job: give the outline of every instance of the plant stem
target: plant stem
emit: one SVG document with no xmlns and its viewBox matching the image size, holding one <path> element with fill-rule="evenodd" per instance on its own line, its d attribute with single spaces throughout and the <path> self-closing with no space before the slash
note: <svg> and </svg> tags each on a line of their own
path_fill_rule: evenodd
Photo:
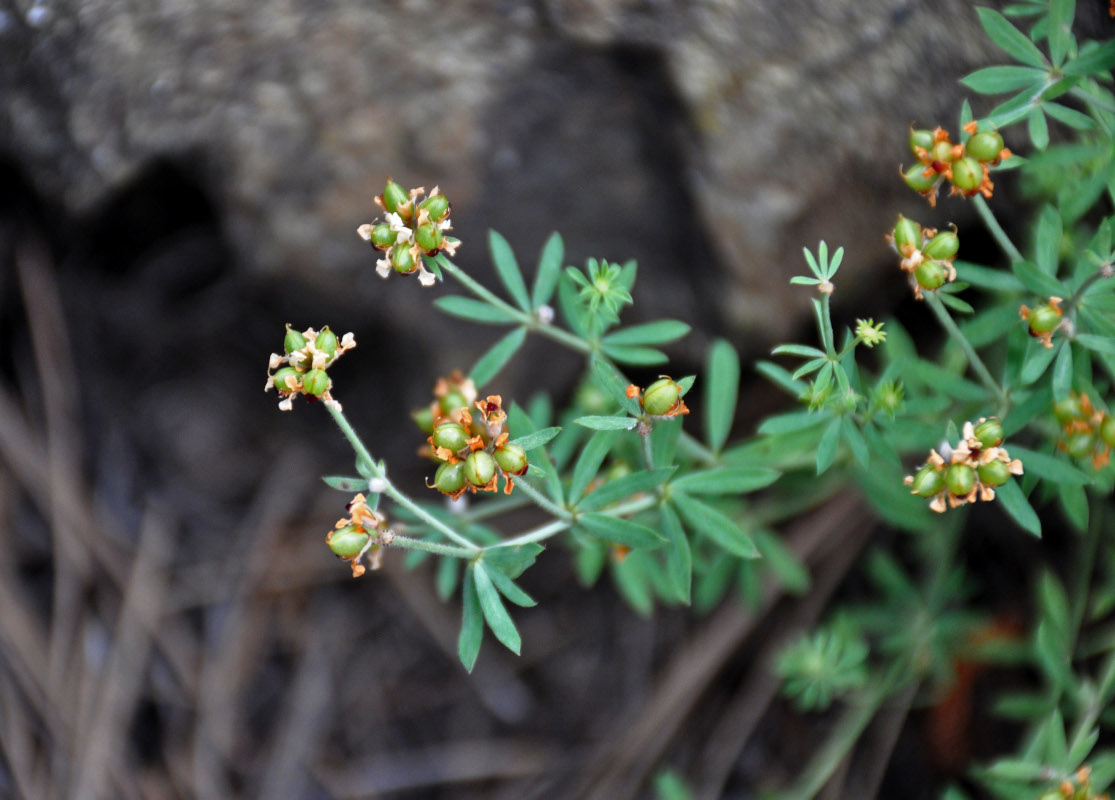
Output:
<svg viewBox="0 0 1115 800">
<path fill-rule="evenodd" d="M 569 528 L 572 523 L 568 520 L 561 519 L 553 521 L 521 535 L 494 545 L 490 545 L 488 549 L 493 549 L 503 547 L 511 547 L 545 540 Z"/>
<path fill-rule="evenodd" d="M 439 531 L 462 548 L 473 554 L 478 553 L 481 548 L 435 517 L 399 490 L 387 477 L 384 471 L 371 455 L 345 416 L 339 404 L 335 402 L 326 402 L 326 407 L 356 453 L 359 460 L 366 464 L 374 477 L 383 481 L 386 485 L 383 493 L 388 495 L 397 503 L 406 508 L 434 529 Z"/>
<path fill-rule="evenodd" d="M 994 396 L 999 406 L 999 414 L 1005 413 L 1008 401 L 1002 389 L 995 380 L 986 366 L 973 347 L 955 323 L 937 296 L 931 292 L 926 292 L 924 296 L 927 303 L 944 329 L 959 345 L 965 354 L 971 366 L 985 386 Z"/>
<path fill-rule="evenodd" d="M 395 534 L 390 546 L 424 551 L 440 555 L 468 559 L 473 558 L 478 550 L 433 542 Z"/>
<path fill-rule="evenodd" d="M 690 456 L 706 465 L 713 466 L 721 464 L 719 455 L 710 449 L 695 437 L 682 429 L 677 443 Z"/>
<path fill-rule="evenodd" d="M 826 350 L 831 360 L 836 356 L 835 349 L 835 339 L 831 321 L 830 302 L 830 293 L 822 293 L 821 301 L 822 311 L 822 330 L 820 331 L 822 340 L 826 347 Z"/>
<path fill-rule="evenodd" d="M 572 514 L 566 509 L 559 506 L 540 492 L 537 488 L 533 486 L 524 479 L 520 478 L 515 484 L 539 506 L 557 518 L 565 520 L 572 520 Z"/>
<path fill-rule="evenodd" d="M 535 315 L 514 307 L 497 296 L 442 255 L 438 255 L 437 262 L 442 270 L 453 277 L 475 295 L 479 298 L 498 308 L 529 329 L 566 346 L 580 353 L 589 354 L 595 352 L 596 348 L 593 344 L 549 323 L 543 322 Z"/>
<path fill-rule="evenodd" d="M 973 203 L 984 224 L 1003 250 L 1012 261 L 1018 261 L 1023 260 L 1023 255 L 1011 241 L 996 219 L 982 196 L 976 195 L 973 199 Z"/>
</svg>

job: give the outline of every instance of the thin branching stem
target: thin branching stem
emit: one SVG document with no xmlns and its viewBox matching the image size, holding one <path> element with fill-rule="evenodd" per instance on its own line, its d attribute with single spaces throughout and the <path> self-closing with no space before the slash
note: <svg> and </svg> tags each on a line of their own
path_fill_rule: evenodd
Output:
<svg viewBox="0 0 1115 800">
<path fill-rule="evenodd" d="M 1020 261 L 1024 259 L 1021 252 L 1013 243 L 1000 225 L 983 197 L 977 194 L 973 199 L 973 203 L 985 226 L 1002 249 L 1012 261 Z"/>
<path fill-rule="evenodd" d="M 981 381 L 993 396 L 995 401 L 998 405 L 1000 414 L 1005 413 L 1008 402 L 1004 392 L 992 375 L 967 338 L 956 324 L 938 297 L 933 292 L 926 292 L 924 296 L 926 302 L 944 329 L 957 343 L 965 354 L 971 366 Z"/>
</svg>

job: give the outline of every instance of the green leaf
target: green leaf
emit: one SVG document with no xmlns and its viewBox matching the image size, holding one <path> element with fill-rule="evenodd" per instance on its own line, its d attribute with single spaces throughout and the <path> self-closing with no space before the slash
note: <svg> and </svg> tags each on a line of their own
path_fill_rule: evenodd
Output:
<svg viewBox="0 0 1115 800">
<path fill-rule="evenodd" d="M 1048 40 L 1051 60 L 1054 67 L 1059 67 L 1063 64 L 1072 40 L 1071 28 L 1075 7 L 1075 0 L 1051 0 L 1048 21 L 1049 25 Z"/>
<path fill-rule="evenodd" d="M 636 366 L 651 366 L 664 364 L 669 361 L 668 355 L 659 350 L 649 347 L 618 345 L 605 343 L 602 348 L 604 353 L 616 362 Z"/>
<path fill-rule="evenodd" d="M 1066 517 L 1076 530 L 1083 533 L 1087 530 L 1089 519 L 1089 505 L 1087 495 L 1083 487 L 1065 483 L 1058 488 L 1058 497 Z"/>
<path fill-rule="evenodd" d="M 1040 84 L 1031 90 L 1024 90 L 1014 97 L 997 106 L 987 117 L 986 124 L 993 128 L 1002 128 L 1016 123 L 1027 116 L 1034 105 L 1032 100 L 1033 92 L 1039 89 L 1044 84 Z"/>
<path fill-rule="evenodd" d="M 494 344 L 476 363 L 470 372 L 470 376 L 478 388 L 482 387 L 495 377 L 520 348 L 526 340 L 527 332 L 525 328 L 520 327 L 510 332 Z"/>
<path fill-rule="evenodd" d="M 1078 334 L 1075 338 L 1076 342 L 1093 351 L 1111 355 L 1115 355 L 1115 339 L 1108 337 L 1091 334 Z"/>
<path fill-rule="evenodd" d="M 993 764 L 986 770 L 986 774 L 995 778 L 1017 781 L 1033 781 L 1044 777 L 1045 769 L 1043 764 L 1017 759 L 1001 759 Z"/>
<path fill-rule="evenodd" d="M 499 569 L 482 563 L 478 566 L 484 571 L 498 591 L 509 601 L 521 607 L 532 607 L 537 605 L 536 601 L 518 586 L 506 575 Z"/>
<path fill-rule="evenodd" d="M 527 568 L 533 564 L 537 556 L 544 550 L 543 546 L 537 543 L 527 543 L 515 545 L 494 545 L 484 549 L 484 561 L 496 567 L 503 573 L 513 579 L 518 578 Z"/>
<path fill-rule="evenodd" d="M 847 443 L 855 459 L 862 467 L 868 468 L 870 459 L 867 443 L 855 422 L 848 416 L 842 416 L 841 421 L 841 432 L 843 440 Z"/>
<path fill-rule="evenodd" d="M 534 448 L 530 460 L 530 474 L 532 478 L 537 474 L 541 477 L 545 489 L 553 501 L 559 505 L 563 505 L 562 485 L 553 461 L 545 448 Z M 532 420 L 518 403 L 512 403 L 508 412 L 508 428 L 520 432 L 524 437 L 535 432 L 535 426 Z M 535 486 L 532 479 L 531 484 Z"/>
<path fill-rule="evenodd" d="M 828 469 L 834 461 L 840 436 L 841 424 L 840 417 L 832 419 L 822 436 L 817 448 L 816 459 L 816 472 L 819 476 Z"/>
<path fill-rule="evenodd" d="M 679 416 L 669 420 L 655 420 L 650 436 L 652 457 L 651 463 L 658 464 L 673 464 L 677 445 L 682 429 L 682 420 Z"/>
<path fill-rule="evenodd" d="M 443 602 L 448 600 L 456 590 L 459 580 L 461 563 L 459 559 L 451 558 L 444 558 L 439 561 L 437 566 L 435 583 L 437 595 Z"/>
<path fill-rule="evenodd" d="M 996 495 L 1003 507 L 1019 526 L 1028 532 L 1040 538 L 1041 534 L 1041 525 L 1039 519 L 1015 480 L 1009 480 L 1004 484 L 996 489 Z"/>
<path fill-rule="evenodd" d="M 595 476 L 598 469 L 610 450 L 619 432 L 604 430 L 593 434 L 583 448 L 574 467 L 568 495 L 570 501 L 573 505 L 579 500 L 585 489 Z"/>
<path fill-rule="evenodd" d="M 761 467 L 744 467 L 722 467 L 690 473 L 672 482 L 671 488 L 691 494 L 738 495 L 753 491 L 770 485 L 782 474 L 777 470 Z"/>
<path fill-rule="evenodd" d="M 1051 296 L 1065 297 L 1069 296 L 1061 282 L 1047 273 L 1040 270 L 1031 262 L 1023 261 L 1014 261 L 1012 265 L 1012 270 L 1021 283 L 1030 291 L 1044 298 Z"/>
<path fill-rule="evenodd" d="M 589 336 L 590 317 L 587 310 L 581 302 L 578 296 L 578 289 L 575 283 L 564 271 L 560 277 L 558 285 L 558 297 L 559 305 L 570 329 L 578 336 L 583 339 Z"/>
<path fill-rule="evenodd" d="M 1041 343 L 1034 339 L 1030 339 L 1027 343 L 1024 359 L 1019 376 L 1020 383 L 1024 386 L 1034 383 L 1042 376 L 1057 353 L 1057 349 L 1046 348 Z M 1064 342 L 1059 342 L 1057 348 Z"/>
<path fill-rule="evenodd" d="M 625 415 L 621 416 L 599 416 L 592 415 L 580 417 L 574 420 L 574 423 L 590 429 L 601 431 L 606 431 L 629 430 L 635 427 L 638 421 Z"/>
<path fill-rule="evenodd" d="M 799 396 L 806 391 L 807 386 L 804 382 L 794 379 L 789 371 L 780 366 L 768 361 L 760 361 L 755 364 L 756 371 L 795 397 Z"/>
<path fill-rule="evenodd" d="M 974 309 L 970 304 L 958 297 L 950 293 L 938 290 L 937 295 L 943 304 L 960 313 L 966 314 L 970 314 L 974 313 Z"/>
<path fill-rule="evenodd" d="M 742 558 L 759 558 L 759 552 L 748 534 L 741 529 L 726 515 L 706 504 L 682 492 L 675 491 L 670 496 L 670 501 L 689 526 L 708 537 L 726 551 Z"/>
<path fill-rule="evenodd" d="M 996 66 L 980 69 L 963 78 L 960 82 L 971 90 L 981 94 L 997 94 L 1010 92 L 1020 89 L 1037 85 L 1044 82 L 1046 74 L 1045 70 L 1024 66 L 1009 65 L 1011 66 Z"/>
<path fill-rule="evenodd" d="M 754 534 L 754 541 L 764 561 L 788 592 L 795 594 L 803 594 L 810 588 L 811 580 L 809 572 L 792 549 L 777 535 L 759 528 Z"/>
<path fill-rule="evenodd" d="M 329 487 L 347 493 L 352 493 L 368 491 L 369 480 L 365 478 L 357 477 L 333 476 L 325 476 L 322 479 Z"/>
<path fill-rule="evenodd" d="M 650 471 L 641 471 L 609 481 L 585 495 L 576 506 L 579 511 L 595 511 L 638 493 L 647 492 L 667 481 L 677 469 L 675 465 Z"/>
<path fill-rule="evenodd" d="M 1035 245 L 1035 260 L 1037 268 L 1048 275 L 1055 276 L 1057 271 L 1062 234 L 1062 224 L 1060 215 L 1054 207 L 1047 204 L 1043 208 L 1039 215 L 1037 223 Z"/>
<path fill-rule="evenodd" d="M 1062 398 L 1067 396 L 1072 387 L 1073 379 L 1073 362 L 1071 345 L 1066 342 L 1061 346 L 1055 359 L 1052 375 L 1052 387 L 1055 398 Z"/>
<path fill-rule="evenodd" d="M 958 274 L 958 278 L 978 288 L 1009 292 L 1021 292 L 1024 287 L 1012 274 L 999 269 L 994 269 L 957 259 L 954 264 Z"/>
<path fill-rule="evenodd" d="M 1095 75 L 1100 76 L 1108 75 L 1115 64 L 1115 40 L 1111 40 L 1087 51 L 1082 50 L 1079 56 L 1065 64 L 1062 70 L 1063 74 L 1070 76 Z"/>
<path fill-rule="evenodd" d="M 813 358 L 820 357 L 826 357 L 825 352 L 817 348 L 809 346 L 796 344 L 784 344 L 776 347 L 771 351 L 773 355 L 778 355 L 787 354 Z"/>
<path fill-rule="evenodd" d="M 547 427 L 529 434 L 510 440 L 510 444 L 518 445 L 527 451 L 537 448 L 547 443 L 551 440 L 561 431 L 561 427 Z"/>
<path fill-rule="evenodd" d="M 478 562 L 472 567 L 479 604 L 489 628 L 500 642 L 518 656 L 521 649 L 521 638 L 510 616 L 506 610 L 483 562 Z"/>
<path fill-rule="evenodd" d="M 663 505 L 660 510 L 662 526 L 667 539 L 666 557 L 667 575 L 673 587 L 678 600 L 687 605 L 691 602 L 692 566 L 692 556 L 689 542 L 675 511 L 668 505 Z"/>
<path fill-rule="evenodd" d="M 1076 130 L 1089 131 L 1096 128 L 1096 122 L 1087 115 L 1058 103 L 1050 101 L 1045 103 L 1043 107 L 1046 113 L 1058 121 Z"/>
<path fill-rule="evenodd" d="M 532 307 L 536 309 L 549 302 L 561 276 L 564 248 L 562 237 L 555 231 L 547 240 L 541 252 L 535 277 L 531 300 Z"/>
<path fill-rule="evenodd" d="M 517 261 L 509 244 L 504 237 L 494 230 L 489 230 L 489 247 L 492 259 L 501 281 L 511 297 L 521 309 L 528 312 L 532 310 L 525 283 Z"/>
<path fill-rule="evenodd" d="M 1052 632 L 1060 639 L 1062 644 L 1067 646 L 1072 636 L 1072 625 L 1068 599 L 1062 586 L 1056 577 L 1048 570 L 1042 573 L 1038 583 L 1038 598 L 1043 620 L 1051 624 Z"/>
<path fill-rule="evenodd" d="M 472 322 L 494 324 L 509 324 L 515 322 L 514 318 L 504 310 L 486 302 L 462 296 L 448 295 L 436 299 L 433 304 L 443 312 L 449 315 Z"/>
<path fill-rule="evenodd" d="M 598 513 L 588 513 L 577 516 L 577 524 L 598 538 L 636 549 L 643 548 L 656 548 L 662 546 L 666 541 L 664 537 L 652 528 L 629 520 Z"/>
<path fill-rule="evenodd" d="M 482 613 L 474 580 L 474 565 L 470 564 L 466 572 L 462 590 L 462 621 L 458 641 L 458 654 L 461 662 L 467 671 L 471 673 L 476 661 L 482 641 L 483 628 Z"/>
<path fill-rule="evenodd" d="M 1037 150 L 1042 151 L 1046 149 L 1049 143 L 1049 138 L 1047 122 L 1042 108 L 1039 106 L 1032 109 L 1028 115 L 1028 130 L 1029 136 L 1034 146 Z"/>
<path fill-rule="evenodd" d="M 972 346 L 978 349 L 987 345 L 997 340 L 1011 330 L 1019 326 L 1018 302 L 1012 302 L 1007 304 L 993 308 L 982 310 L 980 314 L 960 326 L 961 331 Z"/>
<path fill-rule="evenodd" d="M 721 338 L 714 342 L 709 351 L 707 371 L 709 378 L 709 389 L 705 405 L 705 420 L 706 438 L 711 449 L 716 453 L 721 450 L 729 434 L 735 415 L 740 377 L 739 359 L 732 345 Z"/>
<path fill-rule="evenodd" d="M 637 399 L 626 396 L 626 390 L 629 383 L 607 360 L 594 357 L 592 361 L 592 369 L 595 379 L 602 389 L 618 403 L 630 415 L 638 417 L 641 413 L 641 408 Z"/>
<path fill-rule="evenodd" d="M 602 339 L 604 344 L 628 345 L 647 345 L 666 344 L 685 336 L 691 329 L 689 325 L 683 322 L 675 320 L 660 320 L 627 327 L 609 334 Z"/>
<path fill-rule="evenodd" d="M 761 423 L 757 432 L 764 435 L 775 435 L 802 430 L 818 425 L 831 417 L 828 413 L 820 412 L 800 411 L 796 412 L 790 412 L 768 418 Z"/>
<path fill-rule="evenodd" d="M 1040 68 L 1044 68 L 1048 66 L 1043 55 L 1030 39 L 1013 25 L 996 10 L 977 6 L 976 10 L 983 28 L 991 40 L 1006 53 L 1021 63 Z"/>
<path fill-rule="evenodd" d="M 1012 444 L 1008 449 L 1011 456 L 1022 461 L 1024 471 L 1044 480 L 1059 484 L 1086 485 L 1092 483 L 1092 477 L 1060 458 Z"/>
</svg>

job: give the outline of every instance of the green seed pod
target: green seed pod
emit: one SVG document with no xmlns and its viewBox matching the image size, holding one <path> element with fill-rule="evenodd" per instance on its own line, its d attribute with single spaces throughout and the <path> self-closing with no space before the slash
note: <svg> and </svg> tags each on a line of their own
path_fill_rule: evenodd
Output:
<svg viewBox="0 0 1115 800">
<path fill-rule="evenodd" d="M 415 423 L 421 431 L 427 434 L 431 434 L 433 430 L 434 416 L 432 410 L 428 405 L 419 409 L 413 410 L 410 414 Z"/>
<path fill-rule="evenodd" d="M 399 206 L 403 205 L 406 211 L 406 205 L 409 201 L 409 196 L 402 186 L 388 178 L 382 197 L 384 206 L 388 212 L 403 214 L 399 210 Z"/>
<path fill-rule="evenodd" d="M 286 327 L 286 331 L 284 339 L 284 350 L 287 355 L 304 347 L 306 343 L 306 339 L 301 333 L 294 329 L 288 324 Z"/>
<path fill-rule="evenodd" d="M 651 384 L 643 394 L 643 406 L 647 413 L 655 416 L 668 414 L 676 407 L 680 398 L 680 387 L 669 378 L 663 377 Z"/>
<path fill-rule="evenodd" d="M 1099 434 L 1104 444 L 1110 447 L 1115 447 L 1115 417 L 1109 416 L 1105 416 L 1100 426 L 1100 430 Z"/>
<path fill-rule="evenodd" d="M 396 243 L 397 237 L 396 231 L 392 230 L 388 223 L 382 223 L 375 226 L 372 231 L 371 242 L 376 249 L 382 250 L 386 250 Z"/>
<path fill-rule="evenodd" d="M 315 397 L 319 397 L 327 391 L 330 385 L 330 380 L 325 370 L 319 369 L 313 369 L 306 373 L 303 379 L 303 388 L 306 393 Z"/>
<path fill-rule="evenodd" d="M 966 193 L 973 193 L 977 191 L 983 180 L 983 166 L 974 158 L 967 156 L 959 159 L 952 165 L 952 182 L 957 188 Z"/>
<path fill-rule="evenodd" d="M 986 131 L 976 133 L 970 137 L 966 145 L 967 153 L 981 162 L 989 162 L 998 158 L 1004 146 L 1003 139 L 997 131 Z"/>
<path fill-rule="evenodd" d="M 928 258 L 940 260 L 951 260 L 958 253 L 959 242 L 957 234 L 951 231 L 944 231 L 935 235 L 924 248 L 924 253 Z"/>
<path fill-rule="evenodd" d="M 945 486 L 952 495 L 960 497 L 968 495 L 975 486 L 976 474 L 972 467 L 966 464 L 953 464 L 947 468 L 945 475 Z"/>
<path fill-rule="evenodd" d="M 451 390 L 439 399 L 439 406 L 443 414 L 448 414 L 457 409 L 467 407 L 468 403 L 464 395 L 457 391 Z"/>
<path fill-rule="evenodd" d="M 901 254 L 908 248 L 921 249 L 923 239 L 921 226 L 917 222 L 900 215 L 893 229 L 892 236 L 895 246 Z"/>
<path fill-rule="evenodd" d="M 443 493 L 452 495 L 461 491 L 465 486 L 465 462 L 458 461 L 454 463 L 444 462 L 437 470 L 434 481 L 434 487 Z"/>
<path fill-rule="evenodd" d="M 461 424 L 449 421 L 445 421 L 438 425 L 434 430 L 432 435 L 433 443 L 436 447 L 445 448 L 455 454 L 468 446 L 469 435 Z"/>
<path fill-rule="evenodd" d="M 508 443 L 495 451 L 494 458 L 500 469 L 509 474 L 522 475 L 527 471 L 528 465 L 527 457 L 524 449 L 518 445 Z"/>
<path fill-rule="evenodd" d="M 996 487 L 1000 486 L 1006 482 L 1010 475 L 1009 468 L 1007 464 L 1001 461 L 995 460 L 978 467 L 978 474 L 980 482 L 989 487 Z"/>
<path fill-rule="evenodd" d="M 916 163 L 904 171 L 903 178 L 908 187 L 918 192 L 927 192 L 931 190 L 937 181 L 937 176 L 931 173 L 928 176 L 924 174 L 927 168 L 922 163 Z"/>
<path fill-rule="evenodd" d="M 927 260 L 918 265 L 915 270 L 915 277 L 919 286 L 923 289 L 932 291 L 943 285 L 947 279 L 947 270 L 939 261 Z"/>
<path fill-rule="evenodd" d="M 336 556 L 345 559 L 350 559 L 358 556 L 367 544 L 370 538 L 368 533 L 352 525 L 348 525 L 332 532 L 329 538 L 329 547 Z"/>
<path fill-rule="evenodd" d="M 496 463 L 492 455 L 482 449 L 470 453 L 464 461 L 464 475 L 470 484 L 477 487 L 484 487 L 495 477 Z"/>
<path fill-rule="evenodd" d="M 419 247 L 426 253 L 431 255 L 437 252 L 441 249 L 443 241 L 440 229 L 434 223 L 428 223 L 418 227 L 415 233 L 415 240 Z"/>
<path fill-rule="evenodd" d="M 929 150 L 929 154 L 932 161 L 947 163 L 954 160 L 953 151 L 954 144 L 946 140 L 942 140 L 933 144 Z"/>
<path fill-rule="evenodd" d="M 1028 321 L 1030 330 L 1034 335 L 1039 335 L 1053 331 L 1060 325 L 1063 315 L 1060 309 L 1048 304 L 1043 304 L 1033 309 L 1030 313 Z"/>
<path fill-rule="evenodd" d="M 395 246 L 392 252 L 392 265 L 396 272 L 403 274 L 409 274 L 413 272 L 417 269 L 417 265 L 409 248 L 399 246 Z"/>
<path fill-rule="evenodd" d="M 338 345 L 338 341 L 336 335 L 332 332 L 328 326 L 324 326 L 318 333 L 315 339 L 315 347 L 318 350 L 327 354 L 331 360 L 335 357 Z"/>
<path fill-rule="evenodd" d="M 287 394 L 301 390 L 302 374 L 292 367 L 283 367 L 276 371 L 273 376 L 273 382 L 280 394 Z"/>
<path fill-rule="evenodd" d="M 449 202 L 444 194 L 440 194 L 430 196 L 420 204 L 419 208 L 427 211 L 430 220 L 435 222 L 440 221 L 449 209 Z"/>
<path fill-rule="evenodd" d="M 975 426 L 973 432 L 975 437 L 984 448 L 1000 446 L 1004 439 L 1004 431 L 1001 422 L 996 418 L 989 418 Z"/>
<path fill-rule="evenodd" d="M 944 481 L 941 470 L 936 469 L 933 465 L 926 464 L 915 474 L 911 488 L 912 493 L 924 498 L 930 498 L 941 492 L 944 487 Z"/>
<path fill-rule="evenodd" d="M 934 145 L 934 136 L 932 131 L 927 129 L 915 129 L 911 127 L 909 137 L 909 145 L 912 152 L 916 153 L 919 148 L 927 151 Z"/>
<path fill-rule="evenodd" d="M 1091 456 L 1095 448 L 1096 441 L 1094 434 L 1090 431 L 1082 431 L 1069 435 L 1065 442 L 1065 450 L 1071 458 L 1079 459 Z"/>
<path fill-rule="evenodd" d="M 1053 411 L 1054 415 L 1059 422 L 1066 423 L 1084 419 L 1085 414 L 1078 396 L 1071 395 L 1058 401 L 1054 404 Z"/>
</svg>

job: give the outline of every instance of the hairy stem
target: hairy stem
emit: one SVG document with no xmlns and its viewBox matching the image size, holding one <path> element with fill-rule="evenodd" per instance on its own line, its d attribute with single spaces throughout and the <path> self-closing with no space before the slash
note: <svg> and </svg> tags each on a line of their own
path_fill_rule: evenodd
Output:
<svg viewBox="0 0 1115 800">
<path fill-rule="evenodd" d="M 992 393 L 999 407 L 999 413 L 1003 415 L 1008 405 L 1008 401 L 1002 389 L 995 380 L 988 369 L 971 344 L 955 323 L 937 296 L 931 292 L 926 292 L 924 296 L 927 303 L 944 329 L 958 344 L 966 355 L 970 365 L 986 388 Z"/>
<path fill-rule="evenodd" d="M 973 199 L 973 203 L 985 226 L 1002 249 L 1013 262 L 1023 260 L 1023 255 L 1009 238 L 994 216 L 991 210 L 982 196 L 976 195 Z"/>
<path fill-rule="evenodd" d="M 467 559 L 473 558 L 478 550 L 433 542 L 395 534 L 389 546 L 424 551 L 439 555 Z"/>
</svg>

